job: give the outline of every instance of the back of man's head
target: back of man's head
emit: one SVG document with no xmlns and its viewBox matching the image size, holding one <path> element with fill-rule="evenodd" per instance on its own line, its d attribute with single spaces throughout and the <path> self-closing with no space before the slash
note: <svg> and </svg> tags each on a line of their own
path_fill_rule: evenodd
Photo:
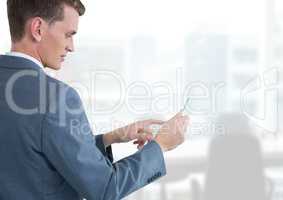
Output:
<svg viewBox="0 0 283 200">
<path fill-rule="evenodd" d="M 26 22 L 30 19 L 34 17 L 39 17 L 45 20 L 51 24 L 57 21 L 64 20 L 64 13 L 63 9 L 64 5 L 72 6 L 79 14 L 81 16 L 85 13 L 85 8 L 80 0 L 7 0 L 7 7 L 8 17 L 10 29 L 11 38 L 14 43 L 22 39 L 25 33 L 25 28 Z"/>
</svg>

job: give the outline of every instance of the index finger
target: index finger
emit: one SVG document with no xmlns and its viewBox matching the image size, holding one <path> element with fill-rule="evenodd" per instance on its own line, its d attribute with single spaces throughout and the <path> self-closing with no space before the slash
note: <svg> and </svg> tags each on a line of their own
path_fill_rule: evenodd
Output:
<svg viewBox="0 0 283 200">
<path fill-rule="evenodd" d="M 145 126 L 153 124 L 159 124 L 160 125 L 165 123 L 166 122 L 162 120 L 152 119 L 148 119 L 150 120 L 145 120 L 143 123 Z"/>
</svg>

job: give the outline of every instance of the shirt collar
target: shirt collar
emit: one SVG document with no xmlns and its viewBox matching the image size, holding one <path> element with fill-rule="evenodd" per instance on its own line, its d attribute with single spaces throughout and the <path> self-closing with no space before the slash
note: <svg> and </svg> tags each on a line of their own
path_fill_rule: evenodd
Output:
<svg viewBox="0 0 283 200">
<path fill-rule="evenodd" d="M 5 54 L 9 56 L 21 57 L 29 60 L 33 62 L 39 66 L 40 68 L 44 69 L 44 67 L 41 62 L 36 59 L 33 57 L 24 53 L 12 51 L 13 52 L 9 52 Z"/>
</svg>

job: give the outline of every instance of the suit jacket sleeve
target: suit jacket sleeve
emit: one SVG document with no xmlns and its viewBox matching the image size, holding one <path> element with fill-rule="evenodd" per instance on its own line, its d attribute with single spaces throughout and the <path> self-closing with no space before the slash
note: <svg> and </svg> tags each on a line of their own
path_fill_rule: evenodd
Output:
<svg viewBox="0 0 283 200">
<path fill-rule="evenodd" d="M 80 196 L 89 200 L 116 200 L 120 199 L 166 174 L 165 164 L 162 152 L 159 145 L 154 141 L 148 143 L 145 147 L 134 154 L 115 163 L 112 163 L 110 149 L 106 150 L 104 147 L 101 135 L 94 137 L 82 106 L 79 96 L 73 88 L 69 88 L 62 94 L 57 94 L 60 98 L 51 104 L 56 104 L 56 112 L 50 112 L 46 113 L 42 125 L 42 150 L 48 159 L 56 169 L 65 179 L 80 195 Z"/>
</svg>

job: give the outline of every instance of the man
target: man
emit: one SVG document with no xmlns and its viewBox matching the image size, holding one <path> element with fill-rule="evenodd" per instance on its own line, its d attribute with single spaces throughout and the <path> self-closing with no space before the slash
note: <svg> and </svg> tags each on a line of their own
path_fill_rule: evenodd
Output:
<svg viewBox="0 0 283 200">
<path fill-rule="evenodd" d="M 68 52 L 74 51 L 73 36 L 77 31 L 79 16 L 84 15 L 85 9 L 80 0 L 7 0 L 8 16 L 12 43 L 11 52 L 0 56 L 0 153 L 1 160 L 0 169 L 0 200 L 16 200 L 20 199 L 35 200 L 45 199 L 52 200 L 76 200 L 85 198 L 89 200 L 117 200 L 150 183 L 166 173 L 163 152 L 173 149 L 182 143 L 188 122 L 188 117 L 179 114 L 165 123 L 155 120 L 148 120 L 135 123 L 103 135 L 93 136 L 91 130 L 79 97 L 76 91 L 69 86 L 48 76 L 43 72 L 43 67 L 59 70 L 64 59 Z M 138 145 L 139 149 L 136 153 L 113 164 L 111 144 L 132 141 Z M 156 123 L 163 124 L 157 136 L 153 139 L 149 126 Z"/>
</svg>

